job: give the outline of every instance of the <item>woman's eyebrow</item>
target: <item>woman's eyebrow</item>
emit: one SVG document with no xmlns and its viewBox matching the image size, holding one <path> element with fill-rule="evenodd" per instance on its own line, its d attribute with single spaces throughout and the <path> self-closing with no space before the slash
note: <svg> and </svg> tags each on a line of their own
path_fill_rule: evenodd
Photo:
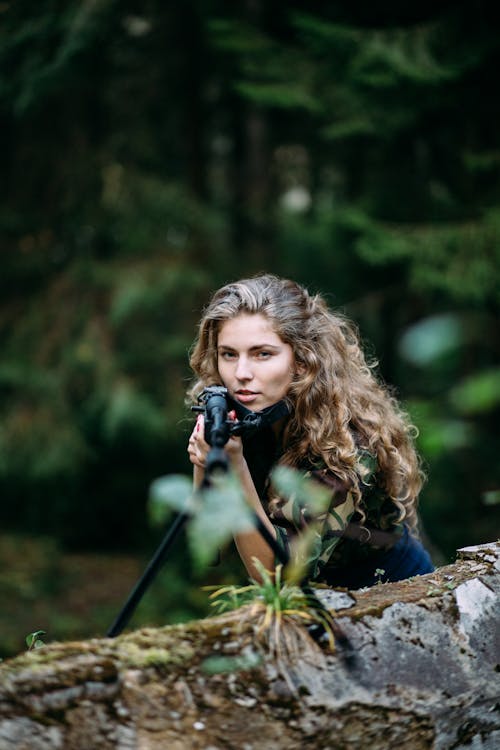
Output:
<svg viewBox="0 0 500 750">
<path fill-rule="evenodd" d="M 263 344 L 258 344 L 251 347 L 250 350 L 251 351 L 265 348 L 278 350 L 280 348 L 278 345 L 274 345 L 270 343 L 261 343 Z"/>
<path fill-rule="evenodd" d="M 263 343 L 261 344 L 256 344 L 250 347 L 248 351 L 253 351 L 260 350 L 266 348 L 275 350 L 279 350 L 280 346 L 268 343 Z M 219 351 L 220 350 L 225 350 L 236 351 L 235 348 L 225 344 L 222 344 L 217 347 Z"/>
</svg>

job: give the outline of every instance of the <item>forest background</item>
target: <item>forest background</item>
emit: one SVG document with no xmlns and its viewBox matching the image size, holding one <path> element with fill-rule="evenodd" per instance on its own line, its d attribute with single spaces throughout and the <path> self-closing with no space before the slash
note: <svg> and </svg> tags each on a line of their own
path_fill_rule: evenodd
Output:
<svg viewBox="0 0 500 750">
<path fill-rule="evenodd" d="M 157 476 L 190 472 L 185 449 L 192 419 L 183 399 L 189 379 L 188 354 L 202 307 L 219 284 L 264 270 L 291 277 L 320 292 L 358 324 L 369 355 L 378 359 L 380 376 L 393 387 L 419 429 L 419 445 L 429 478 L 421 497 L 422 531 L 438 565 L 452 560 L 456 548 L 498 537 L 500 368 L 498 335 L 500 230 L 500 100 L 497 83 L 500 60 L 500 36 L 493 5 L 487 2 L 411 3 L 186 0 L 182 2 L 99 0 L 0 2 L 0 113 L 2 134 L 0 320 L 0 594 L 0 654 L 9 656 L 21 648 L 27 632 L 44 628 L 49 639 L 102 636 L 164 533 L 147 520 L 148 487 Z M 207 613 L 205 583 L 239 580 L 244 572 L 229 550 L 221 566 L 198 576 L 181 541 L 134 617 L 133 625 L 169 623 Z"/>
</svg>

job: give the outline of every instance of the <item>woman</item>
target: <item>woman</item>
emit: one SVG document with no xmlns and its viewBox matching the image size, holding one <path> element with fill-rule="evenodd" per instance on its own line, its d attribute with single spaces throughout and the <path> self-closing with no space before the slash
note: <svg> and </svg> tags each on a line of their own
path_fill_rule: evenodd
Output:
<svg viewBox="0 0 500 750">
<path fill-rule="evenodd" d="M 342 316 L 330 311 L 321 296 L 313 295 L 295 282 L 270 275 L 263 275 L 226 285 L 216 292 L 202 316 L 190 363 L 198 379 L 189 393 L 193 399 L 208 385 L 222 384 L 227 388 L 236 418 L 242 420 L 250 412 L 262 414 L 261 427 L 255 434 L 230 437 L 226 447 L 229 460 L 244 489 L 247 501 L 277 542 L 289 552 L 291 542 L 312 525 L 316 531 L 310 563 L 310 578 L 330 585 L 357 588 L 371 585 L 380 580 L 399 580 L 434 570 L 429 556 L 416 537 L 416 506 L 423 476 L 413 442 L 414 429 L 388 390 L 377 381 L 361 350 L 355 327 Z M 294 500 L 277 497 L 268 477 L 276 463 L 298 469 L 329 488 L 330 500 L 327 510 L 318 516 Z M 235 536 L 236 546 L 249 574 L 258 578 L 252 559 L 257 558 L 269 571 L 275 564 L 273 552 L 258 531 Z M 200 485 L 209 448 L 204 438 L 203 417 L 199 416 L 187 448 L 194 470 L 194 484 Z"/>
</svg>

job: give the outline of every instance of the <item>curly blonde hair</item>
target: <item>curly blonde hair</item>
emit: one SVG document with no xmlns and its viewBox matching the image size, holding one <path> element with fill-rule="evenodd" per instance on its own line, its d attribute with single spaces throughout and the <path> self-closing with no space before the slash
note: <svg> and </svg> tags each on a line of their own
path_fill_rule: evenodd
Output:
<svg viewBox="0 0 500 750">
<path fill-rule="evenodd" d="M 222 323 L 241 314 L 261 314 L 269 320 L 276 334 L 292 347 L 298 371 L 287 395 L 292 410 L 284 434 L 284 453 L 280 460 L 284 465 L 295 466 L 322 461 L 336 476 L 352 488 L 356 509 L 364 522 L 365 515 L 362 505 L 363 466 L 360 462 L 360 450 L 368 451 L 377 461 L 377 481 L 399 510 L 399 521 L 403 520 L 414 530 L 416 526 L 416 506 L 424 475 L 414 445 L 416 430 L 389 390 L 374 374 L 375 363 L 367 363 L 361 347 L 356 326 L 343 315 L 331 311 L 320 294 L 310 295 L 305 288 L 293 281 L 266 274 L 225 285 L 214 294 L 200 321 L 198 335 L 191 352 L 190 364 L 197 378 L 188 395 L 194 399 L 205 386 L 221 383 L 217 367 L 217 338 Z"/>
</svg>

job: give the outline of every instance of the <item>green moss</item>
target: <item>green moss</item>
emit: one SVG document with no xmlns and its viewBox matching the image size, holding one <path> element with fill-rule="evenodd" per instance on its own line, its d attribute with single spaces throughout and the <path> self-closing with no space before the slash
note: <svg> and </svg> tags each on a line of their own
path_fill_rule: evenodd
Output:
<svg viewBox="0 0 500 750">
<path fill-rule="evenodd" d="M 180 660 L 178 652 L 176 652 L 175 657 L 171 651 L 165 648 L 158 647 L 142 648 L 138 645 L 134 643 L 129 643 L 121 650 L 120 659 L 125 666 L 132 667 L 163 666 L 169 664 L 178 664 Z"/>
<path fill-rule="evenodd" d="M 163 666 L 169 664 L 179 665 L 193 658 L 195 651 L 189 640 L 179 636 L 179 628 L 174 627 L 160 631 L 151 629 L 136 632 L 119 640 L 118 644 L 117 657 L 122 664 L 129 667 Z"/>
</svg>

